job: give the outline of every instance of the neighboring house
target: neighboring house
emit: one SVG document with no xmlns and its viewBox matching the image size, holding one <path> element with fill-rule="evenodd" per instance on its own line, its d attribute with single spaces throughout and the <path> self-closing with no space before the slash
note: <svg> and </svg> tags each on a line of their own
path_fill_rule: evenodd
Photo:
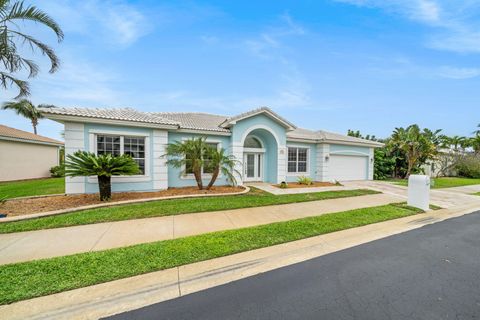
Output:
<svg viewBox="0 0 480 320">
<path fill-rule="evenodd" d="M 53 139 L 2 125 L 0 125 L 0 181 L 5 181 L 40 178 L 50 176 L 50 168 L 59 164 L 59 150 L 64 143 Z"/>
<path fill-rule="evenodd" d="M 47 118 L 63 123 L 65 127 L 65 141 L 66 154 L 70 154 L 78 150 L 85 150 L 96 153 L 130 154 L 138 163 L 142 171 L 141 175 L 111 178 L 113 191 L 136 191 L 155 190 L 196 185 L 193 174 L 180 175 L 182 170 L 166 166 L 164 154 L 166 145 L 173 142 L 201 136 L 207 137 L 207 142 L 218 148 L 225 148 L 239 160 L 238 170 L 242 173 L 237 179 L 239 185 L 250 181 L 262 181 L 270 183 L 291 182 L 297 180 L 298 176 L 307 176 L 318 181 L 368 180 L 373 178 L 373 148 L 383 146 L 380 143 L 323 131 L 311 131 L 297 127 L 268 108 L 260 108 L 231 117 L 202 113 L 178 112 L 140 112 L 129 108 L 121 109 L 50 108 L 41 110 Z M 79 177 L 66 179 L 66 193 L 89 193 L 98 192 L 97 179 L 93 177 Z M 217 184 L 227 184 L 226 177 L 219 177 Z M 208 172 L 204 172 L 205 182 L 209 182 Z"/>
</svg>

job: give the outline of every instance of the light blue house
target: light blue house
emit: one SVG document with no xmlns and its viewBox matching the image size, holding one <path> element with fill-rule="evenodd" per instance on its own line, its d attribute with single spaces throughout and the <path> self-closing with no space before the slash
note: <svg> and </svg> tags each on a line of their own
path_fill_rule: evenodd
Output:
<svg viewBox="0 0 480 320">
<path fill-rule="evenodd" d="M 142 170 L 142 175 L 113 177 L 112 182 L 113 191 L 153 191 L 174 187 L 195 186 L 194 174 L 181 174 L 182 170 L 167 166 L 163 157 L 166 145 L 175 141 L 180 141 L 194 137 L 204 136 L 212 146 L 228 150 L 239 161 L 238 170 L 242 175 L 237 177 L 237 183 L 242 184 L 255 181 L 275 183 L 296 181 L 299 176 L 307 176 L 317 181 L 373 180 L 373 149 L 382 145 L 371 141 L 323 131 L 313 131 L 299 128 L 270 109 L 264 107 L 231 117 L 202 113 L 191 113 L 175 112 L 163 113 L 141 112 L 131 109 L 102 109 L 56 108 L 42 110 L 47 118 L 63 123 L 65 127 L 65 142 L 66 154 L 70 154 L 78 150 L 86 150 L 96 153 L 131 154 Z M 97 192 L 98 188 L 96 177 L 79 177 L 66 179 L 66 194 Z M 220 176 L 216 183 L 218 185 L 227 184 L 225 177 Z M 205 182 L 209 181 L 208 172 L 204 172 Z"/>
</svg>

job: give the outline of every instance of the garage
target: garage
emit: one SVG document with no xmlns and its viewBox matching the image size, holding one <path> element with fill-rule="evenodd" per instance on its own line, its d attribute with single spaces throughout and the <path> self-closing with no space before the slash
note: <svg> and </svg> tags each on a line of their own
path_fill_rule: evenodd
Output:
<svg viewBox="0 0 480 320">
<path fill-rule="evenodd" d="M 330 179 L 334 179 L 338 181 L 360 180 L 364 180 L 368 179 L 367 171 L 368 165 L 368 156 L 337 155 L 330 155 L 329 168 L 329 175 Z"/>
</svg>

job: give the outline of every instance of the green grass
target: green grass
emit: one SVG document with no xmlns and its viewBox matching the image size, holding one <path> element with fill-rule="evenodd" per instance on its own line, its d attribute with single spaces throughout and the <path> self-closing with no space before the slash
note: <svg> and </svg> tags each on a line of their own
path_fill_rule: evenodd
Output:
<svg viewBox="0 0 480 320">
<path fill-rule="evenodd" d="M 60 215 L 50 216 L 27 220 L 4 223 L 0 223 L 0 233 L 7 233 L 46 229 L 124 220 L 183 214 L 188 213 L 214 211 L 243 208 L 283 204 L 357 196 L 372 194 L 379 192 L 365 189 L 334 191 L 301 194 L 281 195 L 278 196 L 253 188 L 249 193 L 241 195 L 197 198 L 191 198 L 164 200 L 102 208 L 79 211 Z"/>
<path fill-rule="evenodd" d="M 0 267 L 0 304 L 7 304 L 17 301 L 64 291 L 169 268 L 283 243 L 341 230 L 408 216 L 421 212 L 420 210 L 400 204 L 395 204 L 354 210 L 246 228 L 212 233 L 121 248 L 97 252 L 92 252 L 28 262 L 5 265 Z"/>
<path fill-rule="evenodd" d="M 480 192 L 476 192 L 478 193 L 473 193 L 473 195 L 475 195 L 480 196 Z"/>
<path fill-rule="evenodd" d="M 26 180 L 18 181 L 4 182 L 0 182 L 0 197 L 4 197 L 7 199 L 19 197 L 34 196 L 40 195 L 57 194 L 61 194 L 65 192 L 65 182 L 64 178 L 48 178 L 44 179 Z"/>
<path fill-rule="evenodd" d="M 467 178 L 451 177 L 443 177 L 439 178 L 432 178 L 432 189 L 448 188 L 453 187 L 480 184 L 480 179 Z M 398 185 L 408 186 L 408 180 L 404 179 L 393 179 L 388 181 L 390 181 Z"/>
</svg>

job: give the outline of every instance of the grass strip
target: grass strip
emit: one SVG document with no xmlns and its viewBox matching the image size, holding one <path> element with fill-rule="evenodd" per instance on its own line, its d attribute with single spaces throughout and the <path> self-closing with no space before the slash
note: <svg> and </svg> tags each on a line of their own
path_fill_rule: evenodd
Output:
<svg viewBox="0 0 480 320">
<path fill-rule="evenodd" d="M 6 304 L 21 300 L 32 298 L 137 275 L 192 263 L 292 241 L 341 230 L 408 216 L 421 212 L 421 210 L 400 204 L 394 204 L 353 210 L 246 228 L 212 233 L 127 247 L 60 257 L 6 265 L 0 267 L 0 304 Z"/>
<path fill-rule="evenodd" d="M 432 181 L 432 189 L 437 189 L 455 187 L 463 186 L 480 184 L 480 179 L 469 178 L 453 177 L 443 177 L 439 178 L 435 178 L 431 179 Z M 395 184 L 403 186 L 408 186 L 408 180 L 404 179 L 392 179 L 387 181 L 389 181 Z"/>
<path fill-rule="evenodd" d="M 164 216 L 198 212 L 215 211 L 283 204 L 359 196 L 379 193 L 375 191 L 364 189 L 353 190 L 331 191 L 312 193 L 281 195 L 275 195 L 262 191 L 258 189 L 252 188 L 248 194 L 212 197 L 163 200 L 141 203 L 94 209 L 79 211 L 60 215 L 50 216 L 27 220 L 4 223 L 0 223 L 0 233 L 8 233 L 46 229 L 124 220 Z"/>
<path fill-rule="evenodd" d="M 65 192 L 65 178 L 47 178 L 45 179 L 41 179 L 27 180 L 7 182 L 0 182 L 0 198 L 11 199 L 11 198 L 31 196 L 54 194 L 61 194 Z"/>
</svg>

